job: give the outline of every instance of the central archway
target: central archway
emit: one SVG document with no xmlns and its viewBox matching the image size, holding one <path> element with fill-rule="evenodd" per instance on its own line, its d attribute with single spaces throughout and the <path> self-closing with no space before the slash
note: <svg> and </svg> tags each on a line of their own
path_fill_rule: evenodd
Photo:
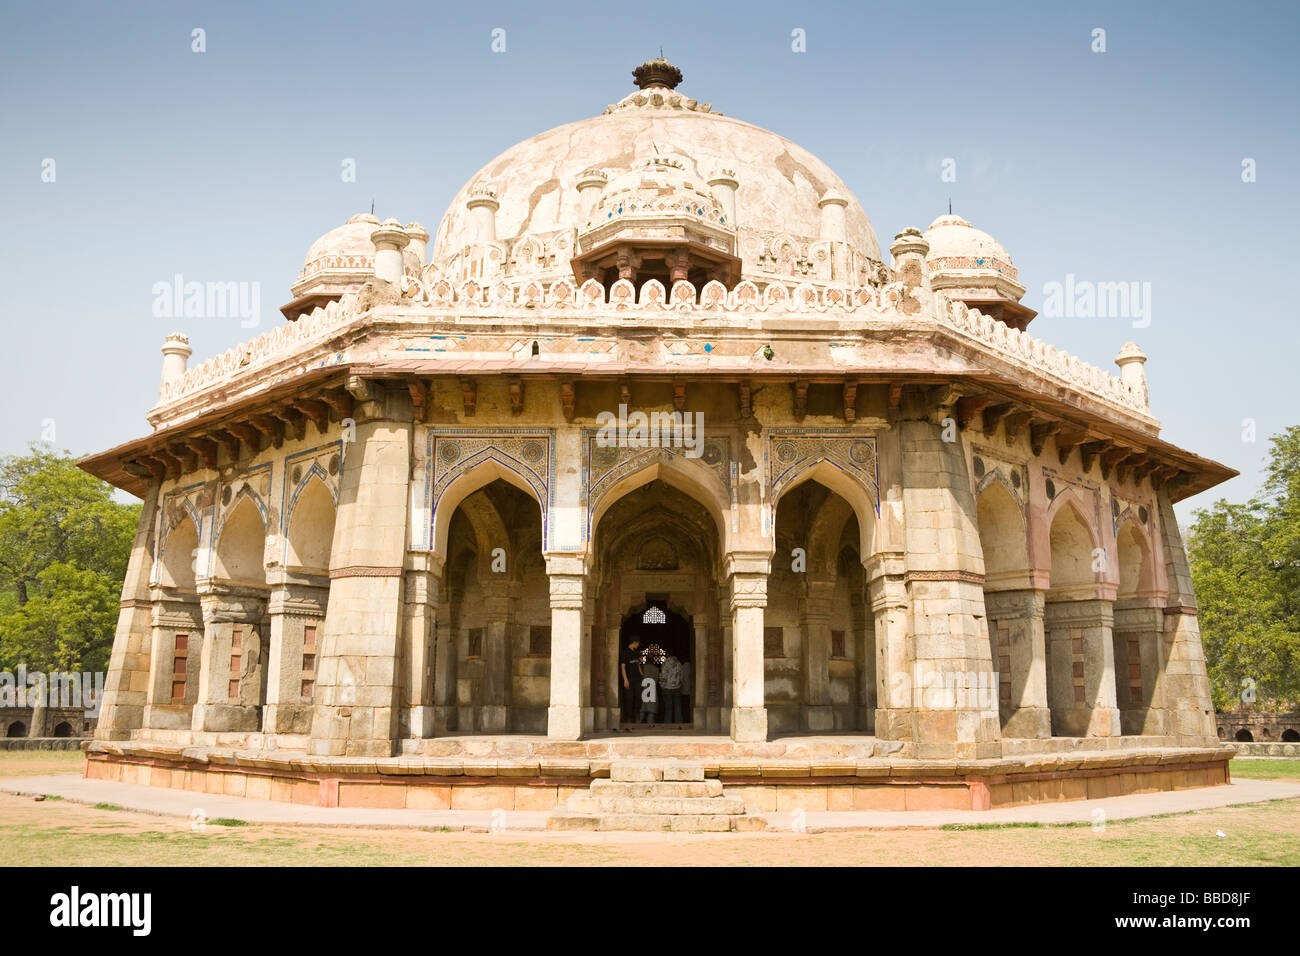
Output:
<svg viewBox="0 0 1300 956">
<path fill-rule="evenodd" d="M 619 630 L 619 649 L 626 648 L 633 638 L 639 640 L 641 661 L 656 664 L 661 672 L 655 688 L 657 701 L 655 725 L 662 729 L 690 730 L 693 726 L 693 693 L 691 683 L 694 666 L 694 630 L 691 618 L 672 609 L 665 598 L 653 598 L 625 615 Z M 669 654 L 681 664 L 679 687 L 680 720 L 670 720 L 670 691 L 663 680 L 664 658 Z M 624 728 L 646 729 L 624 695 L 619 724 Z"/>
</svg>

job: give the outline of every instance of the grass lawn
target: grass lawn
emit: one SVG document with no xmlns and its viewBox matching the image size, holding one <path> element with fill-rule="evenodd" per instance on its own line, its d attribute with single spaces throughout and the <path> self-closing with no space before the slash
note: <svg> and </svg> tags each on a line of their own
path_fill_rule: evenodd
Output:
<svg viewBox="0 0 1300 956">
<path fill-rule="evenodd" d="M 1232 778 L 1300 780 L 1300 760 L 1272 758 L 1235 758 L 1230 763 L 1230 774 Z"/>
<path fill-rule="evenodd" d="M 1102 832 L 1085 827 L 999 827 L 959 830 L 921 829 L 822 834 L 603 834 L 477 833 L 349 828 L 263 826 L 222 818 L 195 832 L 187 820 L 0 794 L 0 836 L 9 866 L 39 866 L 45 864 L 203 866 L 278 865 L 881 865 L 949 866 L 967 864 L 1093 866 L 1126 865 L 1300 866 L 1300 799 L 1109 823 Z M 0 752 L 0 777 L 80 771 L 81 754 L 75 752 Z M 1300 780 L 1300 761 L 1234 759 L 1233 776 Z"/>
</svg>

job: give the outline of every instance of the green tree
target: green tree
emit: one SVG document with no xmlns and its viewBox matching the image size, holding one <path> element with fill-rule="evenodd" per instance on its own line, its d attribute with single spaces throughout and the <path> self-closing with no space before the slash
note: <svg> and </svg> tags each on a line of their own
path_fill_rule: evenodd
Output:
<svg viewBox="0 0 1300 956">
<path fill-rule="evenodd" d="M 115 503 L 112 487 L 77 468 L 72 457 L 35 444 L 27 455 L 0 457 L 0 665 L 12 670 L 19 662 L 34 670 L 102 669 L 106 664 L 117 616 L 117 602 L 141 506 Z"/>
<path fill-rule="evenodd" d="M 1197 510 L 1189 539 L 1189 558 L 1200 611 L 1200 625 L 1216 710 L 1236 710 L 1253 703 L 1243 699 L 1243 688 L 1253 688 L 1255 706 L 1266 709 L 1288 708 L 1300 701 L 1300 499 L 1300 426 L 1293 426 L 1272 439 L 1262 497 L 1238 505 L 1220 499 L 1209 509 Z"/>
</svg>

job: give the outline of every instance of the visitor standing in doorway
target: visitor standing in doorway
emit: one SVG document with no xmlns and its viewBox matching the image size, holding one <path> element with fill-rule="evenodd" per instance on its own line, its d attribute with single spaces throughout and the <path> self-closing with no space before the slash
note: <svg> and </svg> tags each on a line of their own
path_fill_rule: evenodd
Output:
<svg viewBox="0 0 1300 956">
<path fill-rule="evenodd" d="M 638 637 L 632 636 L 626 645 L 621 656 L 620 669 L 623 691 L 623 720 L 630 723 L 637 720 L 640 710 L 641 681 L 640 642 Z"/>
</svg>

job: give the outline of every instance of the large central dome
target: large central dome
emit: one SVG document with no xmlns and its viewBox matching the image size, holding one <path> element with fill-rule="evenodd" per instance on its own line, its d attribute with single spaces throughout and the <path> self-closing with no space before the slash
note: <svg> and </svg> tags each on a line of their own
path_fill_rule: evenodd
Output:
<svg viewBox="0 0 1300 956">
<path fill-rule="evenodd" d="M 673 89 L 681 74 L 663 60 L 649 62 L 635 72 L 641 87 L 600 115 L 543 132 L 508 149 L 483 167 L 460 191 L 440 223 L 432 259 L 445 268 L 469 247 L 488 239 L 504 244 L 503 256 L 515 259 L 514 245 L 546 246 L 546 260 L 560 270 L 574 253 L 576 233 L 588 227 L 601 196 L 658 157 L 672 155 L 693 192 L 714 197 L 734 215 L 735 249 L 748 278 L 763 272 L 790 275 L 820 254 L 828 262 L 837 255 L 814 243 L 832 238 L 845 247 L 839 270 L 865 274 L 881 259 L 879 244 L 868 217 L 844 183 L 822 161 L 798 145 L 768 130 L 725 116 Z M 482 216 L 474 210 L 486 202 L 496 210 L 485 237 Z M 842 208 L 842 216 L 827 216 L 826 205 Z M 830 278 L 819 268 L 811 278 Z"/>
</svg>

